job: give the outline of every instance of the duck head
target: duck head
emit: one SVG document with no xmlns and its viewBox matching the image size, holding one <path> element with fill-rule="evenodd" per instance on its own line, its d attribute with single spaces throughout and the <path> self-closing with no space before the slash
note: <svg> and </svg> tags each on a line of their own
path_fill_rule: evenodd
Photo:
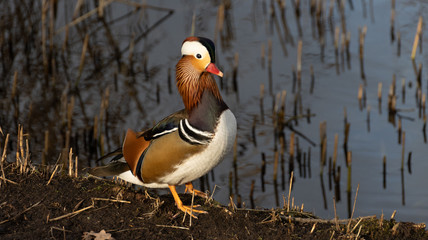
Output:
<svg viewBox="0 0 428 240">
<path fill-rule="evenodd" d="M 219 70 L 215 64 L 215 47 L 213 42 L 209 39 L 201 37 L 188 37 L 183 42 L 181 50 L 182 57 L 176 65 L 176 75 L 177 87 L 181 96 L 182 96 L 185 107 L 188 111 L 194 108 L 199 102 L 204 91 L 207 90 L 211 91 L 215 97 L 221 100 L 221 97 L 216 82 L 211 74 L 214 74 L 223 78 L 223 73 Z"/>
</svg>

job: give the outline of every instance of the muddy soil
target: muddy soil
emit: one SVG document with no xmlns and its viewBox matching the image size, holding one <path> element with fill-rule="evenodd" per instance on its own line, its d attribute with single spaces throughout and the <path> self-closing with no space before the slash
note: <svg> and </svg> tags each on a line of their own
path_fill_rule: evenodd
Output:
<svg viewBox="0 0 428 240">
<path fill-rule="evenodd" d="M 85 176 L 71 177 L 59 170 L 52 176 L 51 172 L 33 169 L 21 174 L 15 164 L 4 164 L 5 180 L 2 176 L 0 190 L 0 239 L 332 239 L 347 239 L 351 238 L 372 239 L 428 239 L 428 233 L 425 229 L 425 224 L 418 224 L 388 220 L 381 220 L 375 216 L 356 218 L 351 221 L 348 229 L 349 220 L 341 220 L 337 221 L 320 219 L 309 213 L 294 210 L 288 212 L 284 209 L 269 210 L 265 209 L 238 209 L 234 206 L 223 206 L 211 200 L 195 197 L 194 204 L 200 204 L 200 208 L 206 210 L 209 214 L 199 214 L 197 219 L 192 219 L 177 209 L 171 194 L 158 196 L 153 192 L 134 188 L 109 180 L 97 179 Z M 188 194 L 179 195 L 185 204 L 191 205 L 192 196 Z"/>
</svg>

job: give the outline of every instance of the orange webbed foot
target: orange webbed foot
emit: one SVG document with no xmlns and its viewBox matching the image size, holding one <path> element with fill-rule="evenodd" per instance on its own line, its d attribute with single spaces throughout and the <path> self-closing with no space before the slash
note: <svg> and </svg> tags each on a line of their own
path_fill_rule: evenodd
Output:
<svg viewBox="0 0 428 240">
<path fill-rule="evenodd" d="M 177 208 L 184 212 L 189 214 L 191 217 L 196 218 L 198 218 L 192 213 L 199 213 L 204 214 L 208 212 L 202 210 L 194 209 L 195 207 L 199 207 L 200 205 L 187 206 L 183 204 L 176 191 L 176 190 L 175 186 L 169 186 L 171 192 L 173 196 L 177 206 Z M 196 195 L 196 192 L 195 193 Z"/>
<path fill-rule="evenodd" d="M 193 193 L 197 196 L 198 196 L 208 199 L 208 195 L 205 193 L 199 190 L 195 189 L 194 188 L 192 183 L 190 182 L 188 183 L 186 183 L 185 186 L 186 186 L 185 193 L 189 192 L 190 194 L 194 194 Z"/>
</svg>

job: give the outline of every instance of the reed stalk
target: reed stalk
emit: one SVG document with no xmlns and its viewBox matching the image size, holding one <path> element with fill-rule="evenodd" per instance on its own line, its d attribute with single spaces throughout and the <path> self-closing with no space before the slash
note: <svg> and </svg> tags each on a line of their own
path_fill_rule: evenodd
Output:
<svg viewBox="0 0 428 240">
<path fill-rule="evenodd" d="M 420 16 L 418 22 L 414 40 L 411 55 L 411 60 L 413 61 L 415 60 L 416 50 L 418 46 L 422 30 L 423 19 L 422 16 Z"/>
</svg>

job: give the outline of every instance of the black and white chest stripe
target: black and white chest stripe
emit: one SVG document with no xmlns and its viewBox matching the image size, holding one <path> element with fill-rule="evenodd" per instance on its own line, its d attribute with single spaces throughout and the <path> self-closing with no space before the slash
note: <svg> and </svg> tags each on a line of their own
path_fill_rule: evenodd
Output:
<svg viewBox="0 0 428 240">
<path fill-rule="evenodd" d="M 198 145 L 206 144 L 210 142 L 214 135 L 214 133 L 206 131 L 202 131 L 198 129 L 191 126 L 187 119 L 182 119 L 180 121 L 178 129 L 180 138 L 187 142 L 191 144 Z"/>
</svg>

